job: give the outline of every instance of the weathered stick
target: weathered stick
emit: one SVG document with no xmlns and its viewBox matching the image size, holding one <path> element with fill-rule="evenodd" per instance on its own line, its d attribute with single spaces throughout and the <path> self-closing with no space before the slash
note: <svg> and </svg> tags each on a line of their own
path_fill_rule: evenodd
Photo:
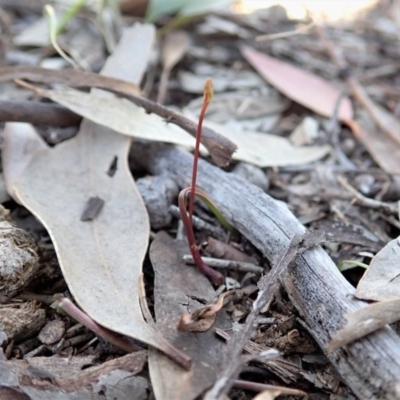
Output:
<svg viewBox="0 0 400 400">
<path fill-rule="evenodd" d="M 282 202 L 273 199 L 258 188 L 242 179 L 219 169 L 202 160 L 199 165 L 198 186 L 208 193 L 225 217 L 271 261 L 275 261 L 288 245 L 291 237 L 296 234 L 303 234 L 306 230 Z M 334 333 L 345 324 L 343 315 L 366 305 L 367 303 L 353 299 L 354 289 L 342 276 L 326 252 L 319 246 L 297 257 L 296 261 L 283 278 L 282 282 L 292 301 L 305 321 L 311 333 L 323 350 Z M 389 326 L 337 351 L 328 356 L 342 378 L 360 399 L 381 399 L 394 400 L 400 398 L 400 338 Z M 192 157 L 189 153 L 171 146 L 135 142 L 132 150 L 134 158 L 151 172 L 155 174 L 167 171 L 185 187 L 191 173 Z"/>
<path fill-rule="evenodd" d="M 57 104 L 31 101 L 12 101 L 0 100 L 0 122 L 25 122 L 41 126 L 53 126 L 66 127 L 76 125 L 78 125 L 82 119 L 82 117 L 63 107 Z"/>
</svg>

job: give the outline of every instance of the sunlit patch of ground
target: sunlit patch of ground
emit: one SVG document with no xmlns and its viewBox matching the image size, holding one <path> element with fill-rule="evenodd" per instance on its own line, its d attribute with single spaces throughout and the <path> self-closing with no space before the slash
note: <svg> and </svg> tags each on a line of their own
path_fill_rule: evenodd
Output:
<svg viewBox="0 0 400 400">
<path fill-rule="evenodd" d="M 353 19 L 359 12 L 368 8 L 377 3 L 379 0 L 294 0 L 238 0 L 234 7 L 239 12 L 249 13 L 258 9 L 265 8 L 275 5 L 280 5 L 286 8 L 289 18 L 302 19 L 306 17 L 308 12 L 310 12 L 313 18 L 317 20 L 333 21 Z"/>
</svg>

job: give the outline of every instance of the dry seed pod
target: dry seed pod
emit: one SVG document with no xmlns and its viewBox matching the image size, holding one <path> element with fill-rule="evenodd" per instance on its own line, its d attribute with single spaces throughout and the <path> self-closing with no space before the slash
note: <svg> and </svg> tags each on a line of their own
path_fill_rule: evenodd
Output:
<svg viewBox="0 0 400 400">
<path fill-rule="evenodd" d="M 10 296 L 23 289 L 30 283 L 38 269 L 39 265 L 37 252 L 38 248 L 37 244 L 33 238 L 26 231 L 15 226 L 4 220 L 0 222 L 0 293 L 4 295 Z"/>
</svg>

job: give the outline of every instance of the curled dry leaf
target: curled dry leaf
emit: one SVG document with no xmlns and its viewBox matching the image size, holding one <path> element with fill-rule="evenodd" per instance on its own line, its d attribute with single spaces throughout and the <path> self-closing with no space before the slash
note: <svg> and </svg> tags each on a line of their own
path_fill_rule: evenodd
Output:
<svg viewBox="0 0 400 400">
<path fill-rule="evenodd" d="M 326 117 L 331 117 L 334 111 L 336 103 L 341 93 L 329 82 L 315 75 L 267 55 L 247 46 L 242 46 L 240 50 L 245 59 L 273 86 L 286 96 L 317 113 Z M 345 121 L 352 120 L 353 116 L 353 110 L 349 98 L 345 97 L 342 101 L 338 113 L 338 117 L 340 121 Z"/>
<path fill-rule="evenodd" d="M 346 345 L 371 333 L 387 325 L 400 320 L 400 299 L 383 301 L 366 307 L 345 315 L 347 322 L 345 326 L 335 334 L 329 343 L 326 348 L 328 354 L 333 352 L 341 347 Z"/>
<path fill-rule="evenodd" d="M 215 320 L 217 312 L 223 307 L 224 301 L 226 297 L 231 295 L 235 291 L 231 290 L 222 294 L 219 298 L 217 302 L 206 306 L 202 308 L 198 309 L 192 313 L 184 313 L 181 317 L 177 325 L 177 329 L 182 332 L 203 332 L 208 330 L 213 324 Z"/>
<path fill-rule="evenodd" d="M 47 147 L 35 156 L 13 184 L 16 198 L 38 218 L 48 230 L 54 244 L 62 271 L 69 288 L 78 304 L 94 320 L 105 328 L 136 339 L 155 347 L 167 354 L 187 369 L 190 365 L 190 358 L 174 347 L 144 321 L 139 303 L 138 284 L 149 236 L 149 223 L 146 209 L 132 178 L 127 162 L 127 156 L 131 143 L 129 137 L 117 134 L 109 129 L 84 120 L 77 136 L 51 149 Z M 136 25 L 126 30 L 115 52 L 110 56 L 102 73 L 125 78 L 136 82 L 140 81 L 150 53 L 154 37 L 154 27 L 149 25 Z M 92 221 L 81 221 L 80 217 L 89 198 L 96 196 L 104 200 L 104 206 Z M 24 150 L 25 142 L 21 141 L 8 149 L 10 161 L 14 154 L 20 154 L 17 145 Z M 118 167 L 112 177 L 107 173 L 115 163 L 118 159 Z M 132 52 L 142 55 L 137 60 L 131 57 Z"/>
<path fill-rule="evenodd" d="M 380 301 L 398 299 L 400 298 L 400 286 L 399 282 L 400 274 L 400 267 L 399 263 L 400 257 L 400 237 L 391 241 L 373 257 L 367 270 L 359 282 L 355 294 L 358 299 Z"/>
</svg>

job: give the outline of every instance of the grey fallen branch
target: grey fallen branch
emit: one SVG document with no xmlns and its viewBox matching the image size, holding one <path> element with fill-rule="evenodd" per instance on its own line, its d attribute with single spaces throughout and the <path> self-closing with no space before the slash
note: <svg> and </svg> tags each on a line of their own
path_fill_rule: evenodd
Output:
<svg viewBox="0 0 400 400">
<path fill-rule="evenodd" d="M 251 263 L 237 261 L 231 260 L 223 260 L 215 258 L 207 257 L 202 257 L 203 261 L 208 265 L 215 268 L 220 269 L 229 269 L 244 272 L 252 272 L 259 273 L 264 271 L 264 268 L 255 265 Z M 193 256 L 189 255 L 184 255 L 183 259 L 186 264 L 194 264 Z"/>
<path fill-rule="evenodd" d="M 288 245 L 291 236 L 304 234 L 305 229 L 282 202 L 273 199 L 258 188 L 216 168 L 205 161 L 200 161 L 199 166 L 198 186 L 208 194 L 226 218 L 273 263 Z M 282 283 L 309 330 L 323 350 L 335 332 L 342 328 L 345 322 L 343 315 L 366 306 L 365 302 L 357 300 L 352 296 L 355 290 L 343 277 L 329 256 L 321 247 L 317 246 L 298 257 L 282 278 Z M 390 327 L 386 326 L 380 330 L 367 336 L 332 353 L 328 357 L 342 378 L 359 398 L 397 400 L 400 371 L 400 338 Z M 154 174 L 170 172 L 177 181 L 184 185 L 191 173 L 192 157 L 189 153 L 171 146 L 136 142 L 131 152 L 134 158 Z"/>
</svg>

